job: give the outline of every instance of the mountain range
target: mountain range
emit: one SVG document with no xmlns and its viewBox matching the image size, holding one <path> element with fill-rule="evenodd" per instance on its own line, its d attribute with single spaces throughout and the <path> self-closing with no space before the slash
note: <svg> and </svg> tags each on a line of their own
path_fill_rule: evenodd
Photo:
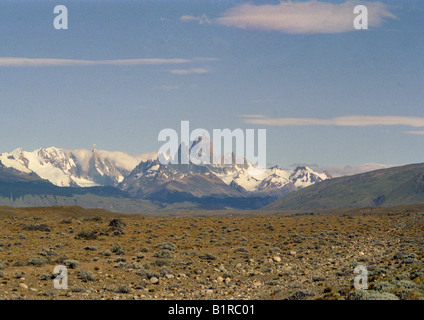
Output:
<svg viewBox="0 0 424 320">
<path fill-rule="evenodd" d="M 181 165 L 160 163 L 155 153 L 133 156 L 123 152 L 99 150 L 94 146 L 92 150 L 67 150 L 54 147 L 27 152 L 21 148 L 8 153 L 0 153 L 0 205 L 25 206 L 77 205 L 89 208 L 102 208 L 119 212 L 143 212 L 183 210 L 188 209 L 260 209 L 274 211 L 306 211 L 327 209 L 393 206 L 424 203 L 424 164 L 414 164 L 389 168 L 348 176 L 333 178 L 326 172 L 317 172 L 305 166 L 300 166 L 291 171 L 275 166 L 260 170 L 245 159 L 242 164 Z"/>
<path fill-rule="evenodd" d="M 117 186 L 135 167 L 139 163 L 155 156 L 155 153 L 132 156 L 126 153 L 117 151 L 112 152 L 103 150 L 97 150 L 96 144 L 91 151 L 86 149 L 68 150 L 54 147 L 37 149 L 31 152 L 26 151 L 20 147 L 9 153 L 0 153 L 0 162 L 6 167 L 12 168 L 24 173 L 33 173 L 57 186 L 66 187 Z"/>
<path fill-rule="evenodd" d="M 97 195 L 102 192 L 104 196 L 116 196 L 120 198 L 143 199 L 162 204 L 189 202 L 199 203 L 204 207 L 216 207 L 219 198 L 220 208 L 232 207 L 246 209 L 254 209 L 270 203 L 281 196 L 332 177 L 328 173 L 316 172 L 307 167 L 298 167 L 294 170 L 286 170 L 276 166 L 260 171 L 245 159 L 243 164 L 196 165 L 192 164 L 187 165 L 163 164 L 159 162 L 155 153 L 133 156 L 123 152 L 99 150 L 95 145 L 92 150 L 81 149 L 75 150 L 68 150 L 54 147 L 42 148 L 29 152 L 20 148 L 8 153 L 0 153 L 0 162 L 3 172 L 0 176 L 0 182 L 4 182 L 1 176 L 7 171 L 25 179 L 29 179 L 32 184 L 38 183 L 42 190 L 49 190 L 47 194 L 61 195 L 67 192 L 71 194 L 93 193 Z M 5 188 L 13 186 L 9 180 Z M 23 196 L 33 195 L 32 191 Z M 13 189 L 9 188 L 13 198 Z M 15 189 L 15 199 L 18 194 Z"/>
</svg>

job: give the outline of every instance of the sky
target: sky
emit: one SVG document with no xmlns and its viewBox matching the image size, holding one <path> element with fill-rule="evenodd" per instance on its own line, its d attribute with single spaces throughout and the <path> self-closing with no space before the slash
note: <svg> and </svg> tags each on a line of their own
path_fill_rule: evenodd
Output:
<svg viewBox="0 0 424 320">
<path fill-rule="evenodd" d="M 190 129 L 267 129 L 267 162 L 285 167 L 304 164 L 319 168 L 332 168 L 333 172 L 352 171 L 424 161 L 424 58 L 424 2 L 417 0 L 399 1 L 202 1 L 135 1 L 35 1 L 0 1 L 0 153 L 22 147 L 27 150 L 53 146 L 69 149 L 91 148 L 94 143 L 101 149 L 122 151 L 135 154 L 157 151 L 163 143 L 158 141 L 158 133 L 167 127 L 179 131 L 181 121 L 190 120 Z M 353 29 L 353 8 L 360 3 L 368 8 L 368 30 Z M 68 8 L 68 30 L 54 29 L 54 6 L 61 4 Z"/>
</svg>

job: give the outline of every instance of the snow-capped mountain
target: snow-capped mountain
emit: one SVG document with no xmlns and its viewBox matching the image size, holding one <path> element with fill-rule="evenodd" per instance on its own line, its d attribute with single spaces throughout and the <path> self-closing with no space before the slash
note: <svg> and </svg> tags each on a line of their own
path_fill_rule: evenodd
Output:
<svg viewBox="0 0 424 320">
<path fill-rule="evenodd" d="M 324 171 L 323 173 L 319 173 L 314 171 L 310 168 L 305 166 L 300 166 L 299 168 L 298 166 L 290 176 L 290 180 L 293 182 L 294 186 L 298 189 L 304 188 L 321 181 L 331 178 L 331 176 L 328 172 Z"/>
<path fill-rule="evenodd" d="M 123 152 L 99 150 L 94 145 L 92 150 L 83 149 L 69 150 L 52 147 L 48 148 L 42 148 L 29 152 L 20 148 L 8 153 L 0 153 L 0 163 L 6 168 L 11 168 L 25 174 L 35 175 L 52 183 L 57 186 L 66 187 L 114 186 L 126 192 L 133 197 L 166 201 L 167 197 L 178 199 L 187 199 L 191 197 L 226 197 L 241 198 L 246 197 L 275 198 L 296 190 L 330 178 L 326 172 L 322 173 L 316 172 L 307 167 L 298 167 L 293 170 L 287 170 L 276 166 L 260 170 L 246 159 L 243 164 L 236 164 L 236 158 L 233 153 L 224 157 L 231 160 L 233 164 L 224 164 L 223 157 L 220 164 L 197 165 L 193 164 L 183 165 L 169 164 L 165 165 L 159 162 L 156 153 L 145 154 L 133 156 Z"/>
<path fill-rule="evenodd" d="M 196 165 L 192 164 L 186 165 L 161 164 L 158 160 L 150 160 L 139 164 L 123 181 L 118 187 L 136 197 L 148 197 L 163 189 L 158 187 L 170 183 L 174 186 L 177 182 L 186 181 L 190 177 L 197 175 L 201 175 L 209 181 L 219 181 L 230 188 L 224 187 L 220 189 L 223 193 L 222 195 L 241 196 L 270 196 L 277 197 L 324 180 L 332 177 L 327 173 L 318 173 L 307 167 L 298 167 L 294 170 L 286 170 L 276 166 L 262 170 L 256 170 L 257 168 L 245 159 L 244 164 L 212 165 Z M 198 188 L 204 191 L 204 196 L 208 195 L 205 185 L 199 185 Z M 213 188 L 207 183 L 209 189 Z"/>
<path fill-rule="evenodd" d="M 132 172 L 120 183 L 119 188 L 127 192 L 133 196 L 144 196 L 149 193 L 157 187 L 167 182 L 184 178 L 187 175 L 171 166 L 161 164 L 157 159 L 153 160 L 141 161 Z"/>
<path fill-rule="evenodd" d="M 55 185 L 64 187 L 73 186 L 85 187 L 96 186 L 116 186 L 136 167 L 139 162 L 156 156 L 156 154 L 148 154 L 133 156 L 123 152 L 116 151 L 112 152 L 103 150 L 98 150 L 94 144 L 93 150 L 81 149 L 73 150 L 69 150 L 52 147 L 48 148 L 42 148 L 29 152 L 19 148 L 9 153 L 5 152 L 0 154 L 0 162 L 6 167 L 15 169 L 24 173 L 34 173 L 43 179 L 47 180 Z"/>
</svg>

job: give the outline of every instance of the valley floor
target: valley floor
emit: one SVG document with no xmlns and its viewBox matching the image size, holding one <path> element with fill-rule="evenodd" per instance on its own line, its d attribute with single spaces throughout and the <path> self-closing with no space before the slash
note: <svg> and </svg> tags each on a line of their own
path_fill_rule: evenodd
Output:
<svg viewBox="0 0 424 320">
<path fill-rule="evenodd" d="M 0 299 L 242 299 L 423 299 L 424 279 L 424 214 L 419 211 L 316 215 L 303 215 L 291 216 L 271 214 L 242 216 L 232 215 L 157 217 L 133 215 L 119 215 L 100 210 L 83 210 L 60 208 L 38 208 L 21 210 L 0 207 Z M 68 289 L 55 289 L 53 284 L 55 265 L 66 265 L 68 269 Z M 357 265 L 364 265 L 368 271 L 368 290 L 354 290 L 353 280 L 359 275 L 353 272 Z"/>
</svg>

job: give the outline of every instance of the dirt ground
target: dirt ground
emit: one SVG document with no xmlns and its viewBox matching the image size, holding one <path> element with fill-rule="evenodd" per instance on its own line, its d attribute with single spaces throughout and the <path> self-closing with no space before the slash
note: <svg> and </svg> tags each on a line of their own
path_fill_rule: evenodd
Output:
<svg viewBox="0 0 424 320">
<path fill-rule="evenodd" d="M 419 212 L 403 212 L 340 214 L 323 215 L 315 214 L 288 216 L 257 213 L 249 216 L 227 215 L 159 217 L 132 215 L 125 216 L 97 210 L 67 211 L 63 208 L 35 209 L 21 211 L 0 207 L 0 299 L 158 299 L 188 300 L 197 299 L 296 299 L 424 299 L 424 214 Z M 57 276 L 53 269 L 59 265 L 67 266 L 67 288 L 55 289 L 54 283 Z M 368 290 L 355 289 L 353 280 L 361 274 L 353 272 L 358 265 L 366 267 Z M 59 285 L 66 284 L 56 280 Z"/>
</svg>

